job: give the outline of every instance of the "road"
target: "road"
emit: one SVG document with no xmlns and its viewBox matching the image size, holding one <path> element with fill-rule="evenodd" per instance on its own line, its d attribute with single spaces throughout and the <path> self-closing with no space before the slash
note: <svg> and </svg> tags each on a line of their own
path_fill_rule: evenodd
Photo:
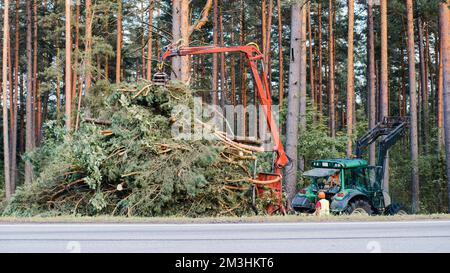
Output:
<svg viewBox="0 0 450 273">
<path fill-rule="evenodd" d="M 282 252 L 442 252 L 450 252 L 450 220 L 439 221 L 377 222 L 278 223 L 230 224 L 0 224 L 0 252 L 188 252 L 212 253 L 217 252 L 252 252 L 259 253 Z"/>
</svg>

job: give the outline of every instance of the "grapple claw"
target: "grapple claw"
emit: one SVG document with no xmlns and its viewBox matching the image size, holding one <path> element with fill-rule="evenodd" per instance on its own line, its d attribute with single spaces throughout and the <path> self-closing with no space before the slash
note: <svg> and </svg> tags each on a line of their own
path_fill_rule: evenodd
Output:
<svg viewBox="0 0 450 273">
<path fill-rule="evenodd" d="M 167 74 L 163 72 L 158 72 L 154 74 L 153 79 L 152 81 L 154 85 L 159 86 L 165 86 L 169 78 Z"/>
</svg>

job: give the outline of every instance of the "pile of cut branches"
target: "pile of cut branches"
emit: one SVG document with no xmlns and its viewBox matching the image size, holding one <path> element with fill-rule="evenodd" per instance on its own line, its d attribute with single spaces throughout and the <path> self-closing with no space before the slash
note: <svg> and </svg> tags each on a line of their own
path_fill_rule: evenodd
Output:
<svg viewBox="0 0 450 273">
<path fill-rule="evenodd" d="M 182 104 L 192 107 L 193 91 L 182 86 L 173 84 L 167 87 L 157 87 L 145 82 L 134 85 L 124 85 L 116 87 L 100 81 L 92 90 L 90 96 L 84 102 L 86 106 L 80 118 L 83 121 L 75 132 L 68 138 L 64 127 L 56 122 L 51 122 L 46 125 L 45 136 L 42 145 L 26 158 L 33 163 L 36 178 L 34 183 L 20 187 L 2 214 L 9 215 L 59 215 L 66 214 L 87 215 L 166 216 L 178 215 L 194 217 L 198 216 L 239 215 L 252 214 L 250 189 L 252 185 L 248 182 L 252 176 L 251 165 L 255 157 L 249 147 L 234 142 L 226 137 L 222 132 L 209 130 L 216 140 L 177 140 L 172 137 L 171 124 L 178 118 L 172 114 L 175 105 Z M 197 120 L 195 126 L 206 126 L 201 120 Z"/>
</svg>

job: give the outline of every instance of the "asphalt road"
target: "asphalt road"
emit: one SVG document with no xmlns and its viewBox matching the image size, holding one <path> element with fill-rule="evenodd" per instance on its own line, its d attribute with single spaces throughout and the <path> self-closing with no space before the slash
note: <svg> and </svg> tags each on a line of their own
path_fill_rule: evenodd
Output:
<svg viewBox="0 0 450 273">
<path fill-rule="evenodd" d="M 406 222 L 344 222 L 310 223 L 266 223 L 244 224 L 0 224 L 0 252 L 199 252 L 203 253 L 222 252 L 254 252 L 258 253 L 279 252 L 434 252 L 450 252 L 450 221 L 410 221 Z"/>
</svg>

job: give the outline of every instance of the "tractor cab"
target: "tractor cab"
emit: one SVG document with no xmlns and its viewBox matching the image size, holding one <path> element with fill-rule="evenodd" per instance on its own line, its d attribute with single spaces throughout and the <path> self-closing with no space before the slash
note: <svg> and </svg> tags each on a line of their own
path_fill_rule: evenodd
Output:
<svg viewBox="0 0 450 273">
<path fill-rule="evenodd" d="M 315 209 L 315 204 L 318 200 L 317 196 L 319 191 L 323 191 L 330 202 L 331 211 L 335 213 L 342 213 L 352 209 L 348 207 L 350 200 L 360 199 L 367 200 L 371 210 L 384 208 L 383 196 L 379 176 L 382 168 L 368 165 L 367 161 L 360 159 L 333 159 L 329 160 L 317 160 L 312 162 L 312 169 L 304 173 L 303 175 L 309 183 L 306 187 L 302 189 L 297 193 L 292 202 L 292 208 L 298 212 L 312 213 Z"/>
</svg>

